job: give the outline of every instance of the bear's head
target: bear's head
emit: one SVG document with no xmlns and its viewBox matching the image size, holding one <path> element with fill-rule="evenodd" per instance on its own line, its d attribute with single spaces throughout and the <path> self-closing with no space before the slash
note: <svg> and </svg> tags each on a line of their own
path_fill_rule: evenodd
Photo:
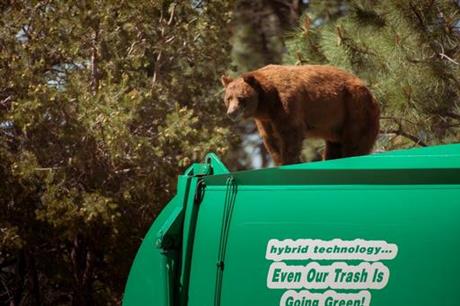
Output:
<svg viewBox="0 0 460 306">
<path fill-rule="evenodd" d="M 254 76 L 250 74 L 246 74 L 234 80 L 226 76 L 221 76 L 221 81 L 225 89 L 225 94 L 224 101 L 227 108 L 227 115 L 231 120 L 236 121 L 243 118 L 249 118 L 255 115 L 258 107 L 259 99 L 259 86 L 260 86 Z"/>
</svg>

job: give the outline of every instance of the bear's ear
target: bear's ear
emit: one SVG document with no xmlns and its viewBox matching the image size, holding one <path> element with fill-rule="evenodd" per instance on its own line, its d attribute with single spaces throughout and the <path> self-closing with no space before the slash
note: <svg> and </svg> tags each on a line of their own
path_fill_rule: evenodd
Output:
<svg viewBox="0 0 460 306">
<path fill-rule="evenodd" d="M 222 75 L 220 80 L 221 80 L 222 85 L 225 87 L 227 87 L 227 85 L 233 81 L 233 79 L 225 75 Z"/>
<path fill-rule="evenodd" d="M 260 86 L 258 81 L 253 74 L 246 74 L 242 76 L 242 77 L 244 81 L 245 82 L 253 87 L 253 88 L 258 89 L 259 87 Z"/>
</svg>

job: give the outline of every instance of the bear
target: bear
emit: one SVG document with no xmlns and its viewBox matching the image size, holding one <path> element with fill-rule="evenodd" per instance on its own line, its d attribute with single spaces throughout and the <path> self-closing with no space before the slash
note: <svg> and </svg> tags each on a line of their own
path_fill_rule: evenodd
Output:
<svg viewBox="0 0 460 306">
<path fill-rule="evenodd" d="M 326 144 L 323 159 L 328 160 L 369 154 L 372 150 L 379 132 L 379 105 L 363 81 L 354 75 L 336 67 L 327 65 L 303 65 L 299 66 L 269 65 L 262 68 L 246 73 L 235 79 L 222 75 L 221 80 L 225 90 L 224 102 L 227 108 L 227 116 L 233 120 L 253 118 L 266 148 L 276 165 L 282 165 L 299 163 L 303 140 L 310 137 L 323 139 Z"/>
</svg>

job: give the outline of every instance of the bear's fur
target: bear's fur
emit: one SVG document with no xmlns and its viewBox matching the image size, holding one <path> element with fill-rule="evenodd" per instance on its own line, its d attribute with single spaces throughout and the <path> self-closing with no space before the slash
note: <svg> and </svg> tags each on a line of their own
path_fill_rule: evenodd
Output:
<svg viewBox="0 0 460 306">
<path fill-rule="evenodd" d="M 370 153 L 378 135 L 379 127 L 379 107 L 369 90 L 359 78 L 349 73 L 335 67 L 323 65 L 286 66 L 270 65 L 263 68 L 247 73 L 234 80 L 222 75 L 221 81 L 225 88 L 225 103 L 227 107 L 227 115 L 234 120 L 253 117 L 257 127 L 267 149 L 276 165 L 298 163 L 304 138 L 309 137 L 323 138 L 326 142 L 326 148 L 324 154 L 324 159 L 332 159 L 366 154 Z"/>
</svg>

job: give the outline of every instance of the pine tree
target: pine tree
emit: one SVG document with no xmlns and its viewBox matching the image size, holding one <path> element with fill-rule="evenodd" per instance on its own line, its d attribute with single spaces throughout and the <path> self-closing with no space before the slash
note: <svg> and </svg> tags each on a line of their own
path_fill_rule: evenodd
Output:
<svg viewBox="0 0 460 306">
<path fill-rule="evenodd" d="M 341 67 L 365 79 L 380 103 L 382 111 L 381 126 L 381 135 L 378 148 L 383 150 L 398 147 L 422 146 L 460 141 L 460 11 L 458 2 L 447 0 L 399 1 L 353 1 L 338 1 L 331 7 L 329 1 L 311 1 L 309 10 L 303 18 L 302 27 L 294 33 L 289 41 L 289 53 L 284 60 L 288 63 L 329 64 Z M 324 14 L 327 3 L 334 14 Z"/>
</svg>

